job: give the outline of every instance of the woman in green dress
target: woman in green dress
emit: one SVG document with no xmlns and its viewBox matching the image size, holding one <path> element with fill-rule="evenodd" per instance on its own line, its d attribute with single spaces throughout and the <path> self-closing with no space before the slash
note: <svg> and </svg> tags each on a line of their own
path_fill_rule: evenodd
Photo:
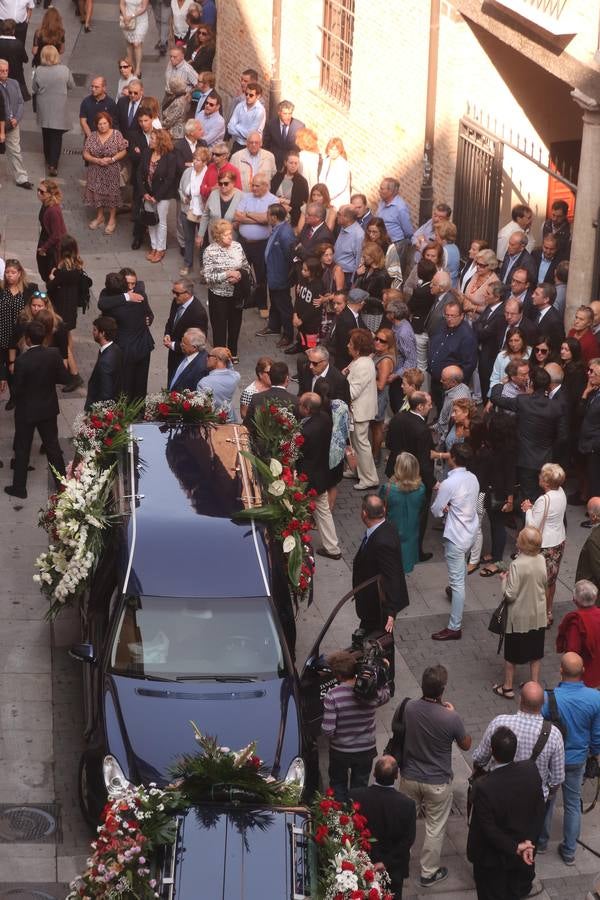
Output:
<svg viewBox="0 0 600 900">
<path fill-rule="evenodd" d="M 420 477 L 418 460 L 412 453 L 402 452 L 397 457 L 393 475 L 387 485 L 381 487 L 379 493 L 386 503 L 387 518 L 396 528 L 399 534 L 402 548 L 402 560 L 405 573 L 410 573 L 419 559 L 419 517 L 425 498 L 425 488 Z"/>
</svg>

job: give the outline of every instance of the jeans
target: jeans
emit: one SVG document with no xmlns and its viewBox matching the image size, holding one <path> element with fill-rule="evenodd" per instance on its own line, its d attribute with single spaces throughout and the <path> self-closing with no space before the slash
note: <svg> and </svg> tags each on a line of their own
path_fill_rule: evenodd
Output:
<svg viewBox="0 0 600 900">
<path fill-rule="evenodd" d="M 464 551 L 448 539 L 443 539 L 445 557 L 448 569 L 448 576 L 449 584 L 452 590 L 452 604 L 448 628 L 452 630 L 460 630 L 462 625 L 462 618 L 465 600 L 466 569 L 468 550 Z"/>
<path fill-rule="evenodd" d="M 581 790 L 585 767 L 585 763 L 565 765 L 565 780 L 562 785 L 563 803 L 564 808 L 563 815 L 563 839 L 560 846 L 563 856 L 568 859 L 574 858 L 576 850 L 576 843 L 580 833 L 581 825 L 581 808 L 580 804 Z M 543 827 L 539 840 L 539 847 L 543 848 L 547 846 L 550 836 L 552 819 L 557 793 L 556 791 L 549 800 Z"/>
<path fill-rule="evenodd" d="M 341 802 L 349 802 L 348 771 L 350 775 L 350 789 L 367 787 L 373 760 L 377 754 L 376 748 L 374 747 L 370 750 L 348 753 L 330 749 L 329 758 L 329 778 L 330 786 L 334 791 L 335 799 Z"/>
</svg>

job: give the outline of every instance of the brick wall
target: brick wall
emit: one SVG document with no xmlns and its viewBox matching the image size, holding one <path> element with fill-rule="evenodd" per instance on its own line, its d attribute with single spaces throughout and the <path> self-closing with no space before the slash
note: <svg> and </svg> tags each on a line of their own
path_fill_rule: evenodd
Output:
<svg viewBox="0 0 600 900">
<path fill-rule="evenodd" d="M 331 136 L 342 137 L 351 164 L 353 189 L 366 193 L 373 204 L 377 201 L 377 187 L 382 176 L 389 174 L 401 179 L 401 192 L 411 206 L 413 221 L 417 226 L 419 191 L 421 181 L 429 30 L 429 6 L 428 2 L 391 3 L 387 0 L 360 0 L 356 4 L 350 108 L 342 109 L 319 88 L 322 0 L 306 0 L 301 4 L 283 0 L 281 67 L 282 96 L 295 102 L 297 116 L 318 133 L 322 151 Z M 552 141 L 578 139 L 581 134 L 580 113 L 569 98 L 567 87 L 458 15 L 447 1 L 443 0 L 441 17 L 434 169 L 434 198 L 453 203 L 458 124 L 468 101 L 490 113 L 492 128 L 502 126 L 535 141 L 543 150 Z M 271 69 L 271 0 L 228 0 L 220 5 L 217 83 L 224 96 L 229 99 L 238 89 L 240 71 L 250 65 L 260 71 L 266 99 Z M 506 221 L 515 202 L 529 202 L 537 213 L 537 227 L 544 217 L 548 178 L 530 162 L 506 150 L 501 222 Z"/>
</svg>

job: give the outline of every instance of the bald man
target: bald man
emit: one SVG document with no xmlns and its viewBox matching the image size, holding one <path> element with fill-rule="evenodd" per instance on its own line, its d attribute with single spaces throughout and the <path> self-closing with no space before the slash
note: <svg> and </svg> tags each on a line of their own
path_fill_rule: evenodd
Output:
<svg viewBox="0 0 600 900">
<path fill-rule="evenodd" d="M 566 728 L 565 745 L 565 779 L 562 786 L 564 810 L 563 819 L 563 837 L 557 852 L 566 866 L 575 865 L 575 854 L 581 826 L 581 788 L 587 757 L 592 754 L 598 758 L 600 754 L 600 692 L 585 685 L 583 681 L 584 668 L 581 656 L 573 652 L 567 652 L 561 657 L 560 672 L 561 680 L 556 689 L 547 691 L 542 713 L 547 718 L 554 720 L 559 717 Z M 556 799 L 555 795 L 550 798 L 543 829 L 538 842 L 538 852 L 546 849 L 550 836 L 552 817 Z"/>
<path fill-rule="evenodd" d="M 593 582 L 598 589 L 600 589 L 600 529 L 596 527 L 600 522 L 600 497 L 593 497 L 588 500 L 587 511 L 589 526 L 592 530 L 581 550 L 577 564 L 576 581 L 583 579 Z"/>
<path fill-rule="evenodd" d="M 435 427 L 436 435 L 439 441 L 444 440 L 448 432 L 450 420 L 452 413 L 452 406 L 455 399 L 466 398 L 471 399 L 471 392 L 468 386 L 464 382 L 463 370 L 458 365 L 448 365 L 441 371 L 440 381 L 443 392 L 443 401 Z"/>
</svg>

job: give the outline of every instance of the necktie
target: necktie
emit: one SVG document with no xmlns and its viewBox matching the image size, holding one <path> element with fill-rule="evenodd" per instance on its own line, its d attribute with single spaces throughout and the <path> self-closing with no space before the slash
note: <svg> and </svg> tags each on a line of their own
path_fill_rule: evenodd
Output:
<svg viewBox="0 0 600 900">
<path fill-rule="evenodd" d="M 365 532 L 359 549 L 360 551 L 364 550 L 365 547 L 368 540 L 369 535 Z"/>
<path fill-rule="evenodd" d="M 288 131 L 288 127 L 284 124 L 282 124 L 281 129 L 281 134 L 284 141 L 286 140 Z"/>
<path fill-rule="evenodd" d="M 174 325 L 175 327 L 182 316 L 184 312 L 183 306 L 180 306 L 177 311 L 174 318 Z"/>
<path fill-rule="evenodd" d="M 171 381 L 170 388 L 171 389 L 181 374 L 187 367 L 189 360 L 190 359 L 186 356 L 182 362 L 179 365 L 175 372 L 173 377 Z"/>
<path fill-rule="evenodd" d="M 131 102 L 129 106 L 128 119 L 128 126 L 131 128 L 133 121 L 135 113 L 135 103 Z"/>
</svg>

